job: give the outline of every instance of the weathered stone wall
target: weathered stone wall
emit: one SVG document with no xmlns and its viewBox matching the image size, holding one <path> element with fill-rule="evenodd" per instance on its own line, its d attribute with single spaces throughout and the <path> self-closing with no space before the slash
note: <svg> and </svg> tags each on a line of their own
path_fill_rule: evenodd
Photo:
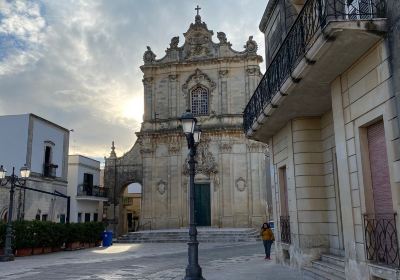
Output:
<svg viewBox="0 0 400 280">
<path fill-rule="evenodd" d="M 298 118 L 293 120 L 270 140 L 274 157 L 271 163 L 273 172 L 273 177 L 275 208 L 278 240 L 280 237 L 280 217 L 282 212 L 283 190 L 281 186 L 283 178 L 279 174 L 281 168 L 286 169 L 288 202 L 290 220 L 291 244 L 287 245 L 278 242 L 278 248 L 290 251 L 290 264 L 297 266 L 303 266 L 318 256 L 321 251 L 327 251 L 329 247 L 339 249 L 338 217 L 335 186 L 333 154 L 334 144 L 333 137 L 332 116 L 329 112 L 320 117 L 308 118 Z M 277 261 L 284 262 L 284 255 L 280 251 Z"/>
</svg>

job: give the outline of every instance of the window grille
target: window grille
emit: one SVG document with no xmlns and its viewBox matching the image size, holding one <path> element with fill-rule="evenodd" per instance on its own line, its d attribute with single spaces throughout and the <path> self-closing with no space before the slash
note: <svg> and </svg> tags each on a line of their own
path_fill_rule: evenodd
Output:
<svg viewBox="0 0 400 280">
<path fill-rule="evenodd" d="M 197 87 L 192 91 L 191 96 L 191 110 L 193 115 L 197 116 L 208 115 L 208 107 L 209 103 L 208 98 L 208 90 L 202 87 Z"/>
</svg>

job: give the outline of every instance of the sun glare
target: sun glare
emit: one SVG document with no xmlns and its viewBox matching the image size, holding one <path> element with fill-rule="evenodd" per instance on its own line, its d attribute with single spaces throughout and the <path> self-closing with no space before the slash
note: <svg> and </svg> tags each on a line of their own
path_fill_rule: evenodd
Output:
<svg viewBox="0 0 400 280">
<path fill-rule="evenodd" d="M 143 102 L 141 97 L 135 97 L 123 103 L 123 109 L 122 113 L 124 118 L 135 120 L 139 122 L 140 123 L 142 122 L 143 112 L 144 111 L 143 106 Z"/>
</svg>

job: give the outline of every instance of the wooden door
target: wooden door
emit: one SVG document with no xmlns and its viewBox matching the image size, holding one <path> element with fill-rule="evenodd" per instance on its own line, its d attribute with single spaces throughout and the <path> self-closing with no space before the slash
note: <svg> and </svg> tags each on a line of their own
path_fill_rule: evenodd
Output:
<svg viewBox="0 0 400 280">
<path fill-rule="evenodd" d="M 201 184 L 195 184 L 195 218 L 197 226 L 211 226 L 211 209 L 210 188 L 210 184 L 208 183 L 203 183 Z"/>
</svg>

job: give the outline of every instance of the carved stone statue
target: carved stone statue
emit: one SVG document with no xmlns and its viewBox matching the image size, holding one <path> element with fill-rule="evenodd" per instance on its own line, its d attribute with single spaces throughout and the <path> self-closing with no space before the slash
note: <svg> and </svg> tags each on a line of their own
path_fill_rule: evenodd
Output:
<svg viewBox="0 0 400 280">
<path fill-rule="evenodd" d="M 145 64 L 148 63 L 154 62 L 156 57 L 156 55 L 154 54 L 149 46 L 147 46 L 147 52 L 146 50 L 143 56 L 143 59 Z"/>
<path fill-rule="evenodd" d="M 220 44 L 226 44 L 227 42 L 227 38 L 225 33 L 223 32 L 217 32 L 217 37 L 219 40 Z"/>
<path fill-rule="evenodd" d="M 171 40 L 170 45 L 170 49 L 176 49 L 178 48 L 179 40 L 179 36 L 175 36 L 177 37 L 173 37 Z"/>
<path fill-rule="evenodd" d="M 244 47 L 247 53 L 252 53 L 252 54 L 257 52 L 258 47 L 257 43 L 253 40 L 253 36 L 249 36 L 249 38 Z"/>
</svg>

